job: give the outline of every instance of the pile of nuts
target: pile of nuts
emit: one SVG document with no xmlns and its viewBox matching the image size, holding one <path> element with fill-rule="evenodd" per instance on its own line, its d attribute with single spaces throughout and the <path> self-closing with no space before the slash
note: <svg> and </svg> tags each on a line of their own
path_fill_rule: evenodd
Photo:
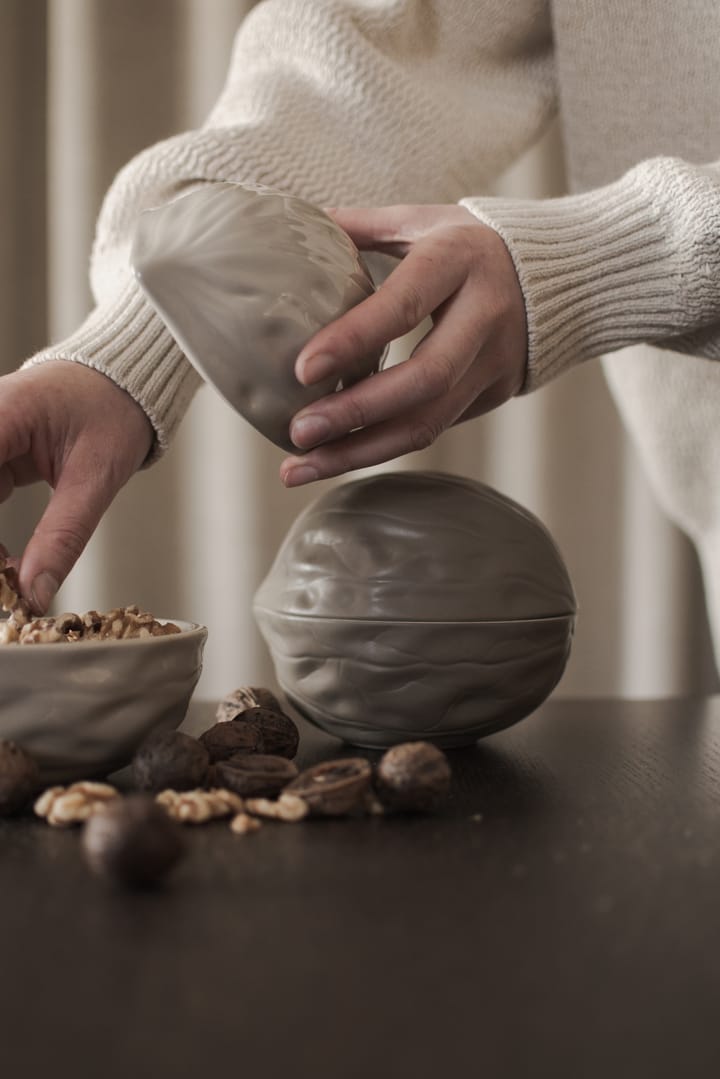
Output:
<svg viewBox="0 0 720 1079">
<path fill-rule="evenodd" d="M 0 552 L 0 607 L 10 615 L 0 623 L 0 644 L 25 644 L 68 643 L 83 640 L 112 640 L 161 636 L 179 633 L 181 628 L 171 622 L 161 622 L 135 605 L 115 609 L 102 613 L 93 610 L 83 614 L 67 613 L 54 617 L 32 617 L 26 601 L 20 596 L 17 571 Z"/>
<path fill-rule="evenodd" d="M 56 828 L 83 823 L 83 848 L 91 869 L 127 884 L 150 884 L 162 878 L 182 857 L 187 848 L 179 833 L 183 824 L 201 824 L 228 817 L 233 834 L 244 835 L 258 831 L 264 818 L 293 824 L 306 818 L 432 811 L 449 792 L 451 772 L 443 751 L 425 741 L 402 743 L 386 751 L 375 768 L 363 757 L 350 757 L 321 762 L 300 772 L 293 762 L 300 740 L 297 726 L 268 689 L 242 686 L 219 702 L 215 724 L 197 738 L 176 730 L 155 732 L 142 743 L 131 762 L 135 793 L 125 796 L 108 784 L 88 781 L 38 792 L 38 766 L 28 753 L 13 743 L 0 741 L 0 815 L 20 812 L 34 796 L 34 812 Z"/>
</svg>

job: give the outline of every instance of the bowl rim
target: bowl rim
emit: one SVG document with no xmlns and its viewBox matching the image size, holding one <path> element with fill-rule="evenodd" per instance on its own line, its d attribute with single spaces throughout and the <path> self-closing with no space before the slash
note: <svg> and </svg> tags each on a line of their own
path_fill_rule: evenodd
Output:
<svg viewBox="0 0 720 1079">
<path fill-rule="evenodd" d="M 141 645 L 145 647 L 149 645 L 156 646 L 161 642 L 192 638 L 205 639 L 208 635 L 208 629 L 204 624 L 162 616 L 155 616 L 157 621 L 161 623 L 172 622 L 180 627 L 180 633 L 146 637 L 90 639 L 67 642 L 72 647 L 64 649 L 63 642 L 57 641 L 20 645 L 16 642 L 0 645 L 0 656 L 7 653 L 15 656 L 18 650 L 22 653 L 46 653 L 48 649 L 54 654 L 64 653 L 75 654 L 78 650 L 95 649 L 105 646 L 115 649 Z"/>
</svg>

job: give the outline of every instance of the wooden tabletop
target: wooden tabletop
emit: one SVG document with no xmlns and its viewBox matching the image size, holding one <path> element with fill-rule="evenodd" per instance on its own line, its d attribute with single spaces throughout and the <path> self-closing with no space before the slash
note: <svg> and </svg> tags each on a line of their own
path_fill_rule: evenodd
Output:
<svg viewBox="0 0 720 1079">
<path fill-rule="evenodd" d="M 526 721 L 450 757 L 454 772 L 452 797 L 444 811 L 433 816 L 312 821 L 297 825 L 267 824 L 255 836 L 235 837 L 224 822 L 192 830 L 190 856 L 160 892 L 116 891 L 91 877 L 82 861 L 77 831 L 56 831 L 33 819 L 0 821 L 0 1073 L 8 1079 L 48 1076 L 240 1077 L 364 1079 L 484 1076 L 656 1079 L 718 1075 L 720 1047 L 720 699 L 655 702 L 551 701 Z M 339 755 L 340 744 L 303 725 L 299 764 Z M 212 706 L 196 704 L 185 726 L 195 732 L 211 724 Z"/>
</svg>

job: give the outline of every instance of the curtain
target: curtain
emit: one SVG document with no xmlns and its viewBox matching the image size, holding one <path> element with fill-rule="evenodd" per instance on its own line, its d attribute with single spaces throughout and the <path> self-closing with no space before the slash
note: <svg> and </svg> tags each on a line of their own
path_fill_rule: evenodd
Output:
<svg viewBox="0 0 720 1079">
<path fill-rule="evenodd" d="M 234 31 L 252 4 L 236 0 L 4 0 L 0 8 L 0 186 L 4 216 L 0 240 L 0 324 L 2 368 L 8 372 L 39 347 L 70 332 L 89 310 L 88 259 L 99 203 L 115 172 L 135 153 L 159 139 L 201 123 L 223 83 Z M 571 658 L 557 696 L 653 696 L 706 693 L 717 689 L 697 560 L 690 543 L 662 516 L 608 394 L 599 363 L 588 363 L 535 394 L 446 433 L 434 446 L 386 467 L 443 470 L 486 481 L 525 505 L 545 522 L 565 555 L 578 597 L 579 614 Z M 276 477 L 283 454 L 242 421 L 210 387 L 199 392 L 171 450 L 156 466 L 136 476 L 120 494 L 57 598 L 55 610 L 82 610 L 137 603 L 159 615 L 200 621 L 210 628 L 199 694 L 214 698 L 243 683 L 273 685 L 272 664 L 252 618 L 252 598 L 293 518 L 328 484 L 286 492 Z M 498 193 L 545 197 L 563 191 L 562 152 L 557 130 L 551 130 L 497 185 Z M 22 550 L 48 494 L 38 487 L 18 491 L 0 510 L 0 538 L 14 553 Z M 394 345 L 395 360 L 407 354 L 408 341 Z"/>
</svg>

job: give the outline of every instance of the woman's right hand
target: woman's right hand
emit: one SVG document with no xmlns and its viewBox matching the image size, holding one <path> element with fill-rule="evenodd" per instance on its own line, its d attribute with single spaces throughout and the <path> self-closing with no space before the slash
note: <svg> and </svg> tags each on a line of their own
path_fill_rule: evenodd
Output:
<svg viewBox="0 0 720 1079">
<path fill-rule="evenodd" d="M 72 568 L 116 494 L 145 461 L 153 442 L 153 429 L 143 410 L 127 393 L 102 374 L 81 364 L 55 359 L 0 377 L 0 503 L 8 499 L 16 487 L 44 480 L 53 490 L 49 501 L 21 557 L 19 575 L 21 592 L 38 615 L 45 612 L 62 582 Z"/>
</svg>

